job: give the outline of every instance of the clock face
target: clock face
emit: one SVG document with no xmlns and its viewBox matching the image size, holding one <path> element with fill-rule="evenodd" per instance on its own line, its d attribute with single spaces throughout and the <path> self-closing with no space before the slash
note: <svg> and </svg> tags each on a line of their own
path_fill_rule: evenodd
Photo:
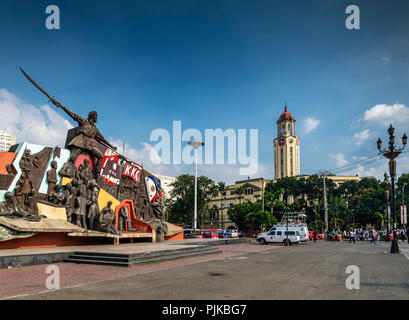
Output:
<svg viewBox="0 0 409 320">
<path fill-rule="evenodd" d="M 280 137 L 278 140 L 278 145 L 281 147 L 285 145 L 286 141 L 284 137 Z"/>
<path fill-rule="evenodd" d="M 293 139 L 290 139 L 289 142 L 291 145 L 293 143 Z"/>
</svg>

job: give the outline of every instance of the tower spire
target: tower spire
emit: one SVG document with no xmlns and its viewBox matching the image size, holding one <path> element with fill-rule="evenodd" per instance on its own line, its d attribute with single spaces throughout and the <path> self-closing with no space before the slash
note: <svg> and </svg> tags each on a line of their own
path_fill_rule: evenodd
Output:
<svg viewBox="0 0 409 320">
<path fill-rule="evenodd" d="M 285 111 L 283 112 L 288 112 L 287 109 L 287 103 L 285 101 Z"/>
</svg>

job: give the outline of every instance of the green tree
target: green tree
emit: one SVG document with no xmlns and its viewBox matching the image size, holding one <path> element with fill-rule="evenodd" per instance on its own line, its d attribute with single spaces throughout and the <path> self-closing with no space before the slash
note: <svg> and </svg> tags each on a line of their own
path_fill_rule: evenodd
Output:
<svg viewBox="0 0 409 320">
<path fill-rule="evenodd" d="M 170 194 L 170 198 L 167 202 L 167 213 L 169 221 L 173 223 L 189 225 L 193 226 L 194 206 L 194 181 L 195 177 L 192 175 L 184 174 L 177 177 L 175 181 L 171 185 L 173 188 Z M 197 182 L 197 205 L 198 225 L 203 225 L 209 217 L 209 211 L 208 204 L 211 199 L 217 195 L 218 189 L 213 180 L 204 176 L 199 176 Z"/>
<path fill-rule="evenodd" d="M 219 182 L 217 186 L 217 189 L 220 194 L 221 207 L 220 208 L 220 216 L 222 220 L 222 229 L 224 229 L 224 224 L 223 207 L 223 197 L 226 191 L 226 186 L 224 182 Z"/>
</svg>

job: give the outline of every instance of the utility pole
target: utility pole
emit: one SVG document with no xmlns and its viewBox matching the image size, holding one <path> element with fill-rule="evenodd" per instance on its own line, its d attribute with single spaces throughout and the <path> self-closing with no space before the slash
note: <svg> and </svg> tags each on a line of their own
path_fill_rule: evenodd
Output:
<svg viewBox="0 0 409 320">
<path fill-rule="evenodd" d="M 326 232 L 328 232 L 328 208 L 327 199 L 326 186 L 325 177 L 325 173 L 323 170 L 322 174 L 323 180 L 323 184 L 324 202 L 324 206 L 325 218 Z"/>
<path fill-rule="evenodd" d="M 262 210 L 264 213 L 264 178 L 262 178 Z"/>
</svg>

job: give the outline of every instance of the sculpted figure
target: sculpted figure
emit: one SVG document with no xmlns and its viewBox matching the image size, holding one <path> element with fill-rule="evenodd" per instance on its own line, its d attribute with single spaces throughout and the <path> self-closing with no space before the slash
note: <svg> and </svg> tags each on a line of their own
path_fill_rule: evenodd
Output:
<svg viewBox="0 0 409 320">
<path fill-rule="evenodd" d="M 77 168 L 75 165 L 75 159 L 71 156 L 69 159 L 63 166 L 59 172 L 60 175 L 64 177 L 67 177 L 72 179 L 76 176 L 77 172 Z"/>
<path fill-rule="evenodd" d="M 129 210 L 127 206 L 123 206 L 120 210 L 118 216 L 118 230 L 121 231 L 121 232 L 126 230 L 125 226 L 127 227 L 127 231 L 130 232 L 136 232 L 137 230 L 132 227 L 130 218 L 129 217 Z"/>
<path fill-rule="evenodd" d="M 34 189 L 34 187 L 32 181 L 28 176 L 27 172 L 26 171 L 22 171 L 21 175 L 18 181 L 17 182 L 15 190 L 15 196 L 18 204 L 21 208 L 25 209 L 26 205 L 26 201 L 28 196 Z"/>
<path fill-rule="evenodd" d="M 87 195 L 87 190 L 86 185 L 83 184 L 81 180 L 79 182 L 79 187 L 75 201 L 76 225 L 84 227 L 83 228 L 87 230 L 86 217 Z"/>
<path fill-rule="evenodd" d="M 92 170 L 89 163 L 89 159 L 85 159 L 84 161 L 83 176 L 86 182 L 93 180 L 94 177 L 93 176 Z"/>
<path fill-rule="evenodd" d="M 67 193 L 66 191 L 65 205 L 67 217 L 67 221 L 71 223 L 72 223 L 72 219 L 73 215 L 75 212 L 75 205 L 76 193 L 73 191 L 75 191 L 70 183 L 69 182 L 66 186 L 65 185 Z"/>
<path fill-rule="evenodd" d="M 53 203 L 58 205 L 62 205 L 64 203 L 65 199 L 64 193 L 65 192 L 61 191 L 61 185 L 57 184 L 54 188 L 54 191 L 49 195 L 48 200 Z"/>
<path fill-rule="evenodd" d="M 95 230 L 103 232 L 111 233 L 119 236 L 119 232 L 115 229 L 115 215 L 112 209 L 111 208 L 112 202 L 108 200 L 107 206 L 104 207 L 101 212 L 98 216 L 97 222 Z"/>
<path fill-rule="evenodd" d="M 29 195 L 26 201 L 27 209 L 28 212 L 33 215 L 38 215 L 38 211 L 37 200 L 38 196 L 36 191 L 33 189 Z"/>
<path fill-rule="evenodd" d="M 96 218 L 97 218 L 99 214 L 99 209 L 97 199 L 95 196 L 93 196 L 91 201 L 92 201 L 91 205 L 89 207 L 87 212 L 88 224 L 88 228 L 92 230 L 96 229 L 95 228 L 95 223 L 94 225 L 95 219 Z"/>
<path fill-rule="evenodd" d="M 56 173 L 57 166 L 57 162 L 53 160 L 51 163 L 51 168 L 48 172 L 47 170 L 47 179 L 48 185 L 47 196 L 50 197 L 50 196 L 54 190 L 56 185 L 58 181 L 57 172 Z"/>
<path fill-rule="evenodd" d="M 38 221 L 42 218 L 39 216 L 33 215 L 24 210 L 19 207 L 14 196 L 11 192 L 6 192 L 5 195 L 5 201 L 0 203 L 0 216 L 6 216 L 22 218 L 29 220 L 36 221 Z"/>
</svg>

